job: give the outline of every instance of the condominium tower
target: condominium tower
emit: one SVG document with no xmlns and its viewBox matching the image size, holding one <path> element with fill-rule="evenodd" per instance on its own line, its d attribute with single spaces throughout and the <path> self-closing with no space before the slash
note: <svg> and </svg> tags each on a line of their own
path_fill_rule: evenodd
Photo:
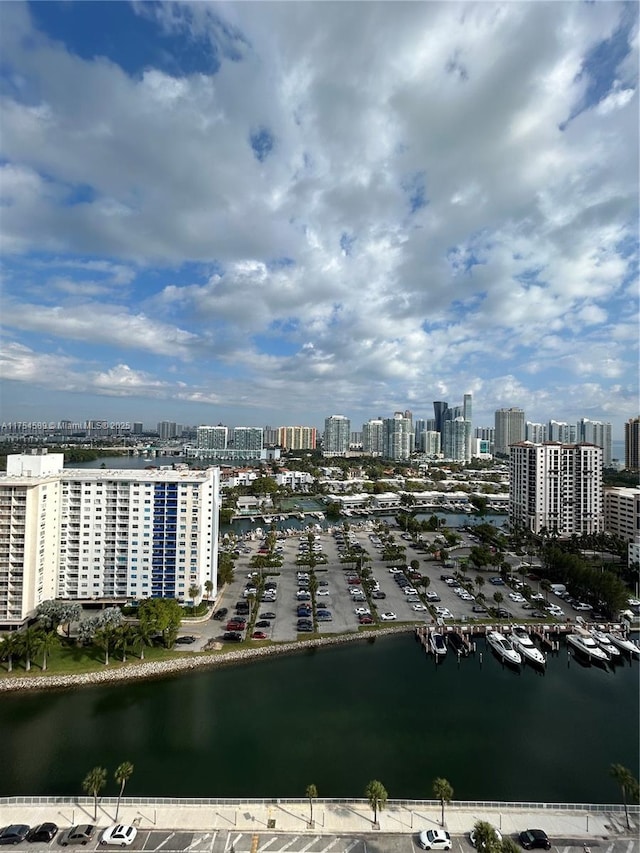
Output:
<svg viewBox="0 0 640 853">
<path fill-rule="evenodd" d="M 342 415 L 335 415 L 326 417 L 323 440 L 323 452 L 328 455 L 343 455 L 347 453 L 349 448 L 351 429 L 350 419 Z"/>
<path fill-rule="evenodd" d="M 557 442 L 538 444 L 524 441 L 513 444 L 510 449 L 510 477 L 509 522 L 514 527 L 522 527 L 536 534 L 547 533 L 564 537 L 602 532 L 604 523 L 602 484 L 602 448 L 588 444 L 565 445 Z"/>
<path fill-rule="evenodd" d="M 317 432 L 315 427 L 295 426 L 283 426 L 278 429 L 278 434 L 277 443 L 282 447 L 288 450 L 315 449 L 317 440 Z"/>
<path fill-rule="evenodd" d="M 219 493 L 219 469 L 191 470 L 187 468 L 142 470 L 63 469 L 63 454 L 8 456 L 7 473 L 0 477 L 0 625 L 18 625 L 45 599 L 62 598 L 80 601 L 98 599 L 123 600 L 165 596 L 187 602 L 191 585 L 203 591 L 206 581 L 212 581 L 214 597 L 217 583 Z"/>
<path fill-rule="evenodd" d="M 525 412 L 520 408 L 503 408 L 495 411 L 494 454 L 509 455 L 509 447 L 512 445 L 525 439 Z"/>
<path fill-rule="evenodd" d="M 625 469 L 639 471 L 640 469 L 640 417 L 636 417 L 628 420 L 625 424 L 624 438 L 625 442 Z"/>
</svg>

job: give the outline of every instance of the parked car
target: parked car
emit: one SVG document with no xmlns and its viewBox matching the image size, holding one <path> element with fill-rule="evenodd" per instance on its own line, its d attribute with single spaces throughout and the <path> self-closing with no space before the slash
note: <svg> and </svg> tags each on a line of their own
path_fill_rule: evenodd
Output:
<svg viewBox="0 0 640 853">
<path fill-rule="evenodd" d="M 252 636 L 252 639 L 260 640 L 264 640 L 267 639 L 267 634 L 262 631 L 254 631 L 251 636 Z"/>
<path fill-rule="evenodd" d="M 45 822 L 34 827 L 28 832 L 26 840 L 30 842 L 50 842 L 58 832 L 58 827 L 55 823 L 49 822 Z"/>
<path fill-rule="evenodd" d="M 226 631 L 241 631 L 245 630 L 246 626 L 246 620 L 230 620 L 226 626 Z"/>
<path fill-rule="evenodd" d="M 332 621 L 332 615 L 330 611 L 321 610 L 317 612 L 316 617 L 318 621 Z"/>
<path fill-rule="evenodd" d="M 375 599 L 386 599 L 386 593 L 382 591 L 378 590 L 377 590 L 372 593 L 372 598 Z"/>
<path fill-rule="evenodd" d="M 176 644 L 193 644 L 196 640 L 196 636 L 180 636 L 175 641 Z"/>
<path fill-rule="evenodd" d="M 451 850 L 452 844 L 449 832 L 442 830 L 435 830 L 430 829 L 421 831 L 418 837 L 419 846 L 423 849 L 428 850 Z"/>
<path fill-rule="evenodd" d="M 435 592 L 431 591 L 432 592 L 426 592 L 425 596 L 428 601 L 431 602 L 436 602 L 441 601 L 441 597 Z"/>
<path fill-rule="evenodd" d="M 259 619 L 264 620 L 268 620 L 275 619 L 276 617 L 276 613 L 272 612 L 265 612 L 259 615 Z"/>
<path fill-rule="evenodd" d="M 551 849 L 551 843 L 546 833 L 540 829 L 527 829 L 519 834 L 519 840 L 522 847 L 527 850 L 536 848 L 548 850 Z"/>
<path fill-rule="evenodd" d="M 228 631 L 223 634 L 223 640 L 229 642 L 242 642 L 242 634 L 236 631 Z"/>
<path fill-rule="evenodd" d="M 30 828 L 28 825 L 22 824 L 13 824 L 3 828 L 0 832 L 0 844 L 17 844 L 23 841 L 28 835 Z"/>
<path fill-rule="evenodd" d="M 267 628 L 271 626 L 270 620 L 266 620 L 262 619 L 258 621 L 257 621 L 255 625 L 255 627 L 259 629 L 263 628 Z"/>
<path fill-rule="evenodd" d="M 221 608 L 215 612 L 212 617 L 213 619 L 221 621 L 222 620 L 227 616 L 228 610 L 227 608 Z"/>
<path fill-rule="evenodd" d="M 397 619 L 397 617 L 395 613 L 391 612 L 385 612 L 380 615 L 380 619 L 383 621 L 393 621 Z"/>
<path fill-rule="evenodd" d="M 372 616 L 370 615 L 362 615 L 358 617 L 358 620 L 360 624 L 372 624 L 374 621 Z"/>
<path fill-rule="evenodd" d="M 103 833 L 100 843 L 103 845 L 112 845 L 124 847 L 130 845 L 135 839 L 137 834 L 137 830 L 134 826 L 121 824 L 116 824 L 106 829 Z"/>
<path fill-rule="evenodd" d="M 87 824 L 73 826 L 63 832 L 60 838 L 60 842 L 61 846 L 66 846 L 70 844 L 80 844 L 85 845 L 93 839 L 97 828 L 95 825 Z"/>
<path fill-rule="evenodd" d="M 493 831 L 494 835 L 496 841 L 500 844 L 502 843 L 502 835 L 499 830 L 492 826 L 490 827 Z M 474 847 L 478 847 L 476 840 L 476 832 L 474 827 L 471 831 L 469 836 L 471 843 Z M 483 850 L 485 846 L 484 842 L 481 841 L 478 849 Z"/>
</svg>

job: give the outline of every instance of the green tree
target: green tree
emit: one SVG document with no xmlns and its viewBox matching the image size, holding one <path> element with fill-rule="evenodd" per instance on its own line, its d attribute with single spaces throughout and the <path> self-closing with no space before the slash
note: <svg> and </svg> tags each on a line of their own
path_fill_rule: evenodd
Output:
<svg viewBox="0 0 640 853">
<path fill-rule="evenodd" d="M 166 648 L 171 648 L 175 642 L 180 626 L 182 618 L 182 610 L 177 600 L 170 598 L 151 598 L 144 601 L 139 607 L 139 621 L 141 626 L 151 638 L 157 634 L 161 635 L 163 643 Z"/>
<path fill-rule="evenodd" d="M 369 804 L 373 811 L 373 823 L 376 824 L 378 811 L 382 811 L 387 801 L 388 795 L 386 790 L 380 781 L 376 780 L 372 780 L 366 785 L 365 794 Z"/>
<path fill-rule="evenodd" d="M 313 827 L 313 801 L 317 798 L 318 794 L 315 784 L 309 784 L 306 789 L 305 794 L 309 801 L 310 809 L 310 818 L 309 825 Z"/>
<path fill-rule="evenodd" d="M 119 764 L 115 771 L 114 777 L 117 784 L 121 786 L 118 795 L 115 819 L 117 823 L 121 798 L 124 792 L 126 784 L 133 774 L 134 766 L 131 762 L 126 761 Z"/>
<path fill-rule="evenodd" d="M 13 658 L 21 653 L 21 640 L 18 632 L 12 632 L 2 635 L 0 646 L 0 659 L 8 661 L 8 672 L 13 672 Z"/>
<path fill-rule="evenodd" d="M 20 632 L 20 644 L 21 652 L 25 660 L 25 671 L 30 671 L 32 658 L 40 644 L 42 632 L 39 628 L 32 626 Z"/>
<path fill-rule="evenodd" d="M 209 602 L 211 593 L 212 593 L 214 586 L 213 588 L 213 583 L 211 580 L 207 580 L 204 584 L 204 588 L 206 593 L 207 602 Z"/>
<path fill-rule="evenodd" d="M 453 789 L 450 783 L 445 778 L 437 777 L 433 783 L 433 793 L 436 799 L 440 800 L 441 806 L 441 824 L 444 828 L 445 824 L 444 810 L 445 803 L 449 803 L 453 797 Z"/>
<path fill-rule="evenodd" d="M 201 593 L 201 587 L 195 583 L 190 586 L 189 591 L 189 596 L 192 601 L 192 607 L 195 611 L 195 602 L 198 597 Z"/>
<path fill-rule="evenodd" d="M 105 665 L 108 666 L 110 661 L 109 657 L 110 651 L 116 644 L 120 627 L 107 623 L 96 630 L 94 637 L 95 644 L 105 652 Z"/>
<path fill-rule="evenodd" d="M 52 631 L 43 631 L 40 637 L 40 650 L 43 656 L 42 668 L 43 672 L 47 670 L 47 664 L 48 658 L 54 649 L 60 645 L 60 641 L 56 632 Z"/>
<path fill-rule="evenodd" d="M 474 825 L 473 831 L 474 835 L 474 845 L 478 851 L 482 851 L 482 853 L 502 853 L 500 840 L 494 827 L 488 821 L 478 820 Z"/>
<path fill-rule="evenodd" d="M 502 840 L 500 847 L 500 853 L 521 853 L 521 848 L 513 838 L 505 836 Z"/>
<path fill-rule="evenodd" d="M 82 784 L 82 788 L 87 795 L 94 797 L 94 816 L 93 820 L 97 821 L 97 810 L 98 798 L 107 781 L 107 771 L 103 767 L 95 766 L 86 776 Z"/>
<path fill-rule="evenodd" d="M 628 799 L 638 799 L 638 782 L 629 769 L 619 764 L 612 764 L 610 768 L 610 774 L 620 786 L 622 794 L 624 806 L 627 829 L 631 829 L 628 812 Z"/>
<path fill-rule="evenodd" d="M 501 605 L 504 600 L 504 597 L 502 593 L 498 591 L 499 592 L 494 592 L 493 599 L 498 607 Z"/>
</svg>

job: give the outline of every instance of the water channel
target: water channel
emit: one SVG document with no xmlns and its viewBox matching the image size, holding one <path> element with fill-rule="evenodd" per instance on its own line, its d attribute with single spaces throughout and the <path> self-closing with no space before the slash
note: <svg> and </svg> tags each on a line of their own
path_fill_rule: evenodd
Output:
<svg viewBox="0 0 640 853">
<path fill-rule="evenodd" d="M 422 652 L 410 633 L 344 645 L 147 682 L 86 688 L 75 691 L 0 697 L 0 735 L 2 746 L 0 795 L 80 795 L 82 779 L 93 765 L 106 766 L 110 776 L 121 761 L 132 761 L 136 769 L 127 789 L 131 795 L 227 797 L 300 797 L 312 781 L 324 797 L 361 797 L 369 779 L 380 778 L 392 798 L 430 798 L 433 778 L 448 777 L 458 799 L 527 800 L 562 802 L 619 802 L 619 792 L 609 774 L 611 763 L 622 763 L 638 776 L 639 663 L 635 661 L 612 670 L 583 666 L 565 652 L 551 659 L 544 675 L 526 667 L 519 673 L 506 668 L 479 642 L 483 655 L 457 662 L 451 654 L 438 666 Z"/>
</svg>

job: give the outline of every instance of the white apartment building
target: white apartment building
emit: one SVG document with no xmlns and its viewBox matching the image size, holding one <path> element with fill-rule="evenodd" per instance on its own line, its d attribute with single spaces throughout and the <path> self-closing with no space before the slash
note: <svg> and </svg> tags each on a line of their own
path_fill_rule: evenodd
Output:
<svg viewBox="0 0 640 853">
<path fill-rule="evenodd" d="M 228 442 L 228 428 L 222 425 L 212 426 L 203 425 L 197 427 L 196 434 L 196 445 L 199 450 L 226 450 Z"/>
<path fill-rule="evenodd" d="M 606 532 L 616 535 L 628 543 L 640 542 L 640 487 L 633 488 L 627 487 L 612 487 L 604 489 L 604 525 Z"/>
<path fill-rule="evenodd" d="M 350 419 L 342 415 L 332 415 L 325 419 L 325 424 L 323 440 L 323 453 L 326 455 L 346 455 L 349 450 L 351 428 Z"/>
<path fill-rule="evenodd" d="M 510 446 L 525 439 L 525 412 L 520 408 L 514 407 L 512 408 L 503 408 L 495 411 L 494 442 L 494 454 L 499 454 L 508 455 Z"/>
<path fill-rule="evenodd" d="M 384 426 L 382 419 L 371 419 L 362 426 L 362 448 L 364 453 L 376 457 L 383 456 L 384 448 L 383 432 Z"/>
<path fill-rule="evenodd" d="M 537 534 L 543 531 L 565 537 L 602 532 L 604 525 L 602 486 L 602 448 L 589 444 L 575 444 L 567 445 L 556 442 L 539 444 L 520 442 L 510 447 L 510 484 L 509 521 L 512 526 L 521 526 Z"/>
<path fill-rule="evenodd" d="M 232 434 L 232 443 L 235 450 L 262 450 L 263 446 L 263 432 L 262 428 L 254 427 L 240 427 L 234 427 Z"/>
<path fill-rule="evenodd" d="M 63 469 L 63 454 L 47 456 L 8 456 L 7 473 L 0 477 L 0 624 L 20 624 L 41 601 L 53 598 L 80 600 L 111 598 L 118 600 L 168 596 L 187 602 L 190 587 L 212 581 L 214 597 L 217 589 L 219 494 L 219 468 L 194 471 L 187 468 L 144 470 Z"/>
</svg>

